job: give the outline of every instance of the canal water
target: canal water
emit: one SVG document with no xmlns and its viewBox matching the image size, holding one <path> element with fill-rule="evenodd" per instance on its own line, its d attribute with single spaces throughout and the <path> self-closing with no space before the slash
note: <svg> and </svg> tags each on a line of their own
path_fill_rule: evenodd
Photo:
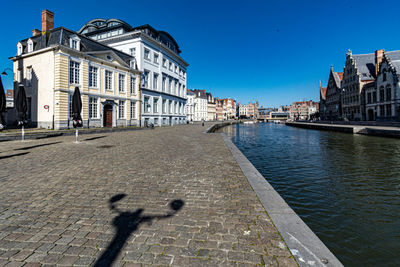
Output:
<svg viewBox="0 0 400 267">
<path fill-rule="evenodd" d="M 246 124 L 229 126 L 222 129 L 242 152 L 285 200 L 345 266 L 400 266 L 400 140 L 387 138 L 366 136 L 296 128 L 279 124 L 261 123 L 252 125 Z"/>
</svg>

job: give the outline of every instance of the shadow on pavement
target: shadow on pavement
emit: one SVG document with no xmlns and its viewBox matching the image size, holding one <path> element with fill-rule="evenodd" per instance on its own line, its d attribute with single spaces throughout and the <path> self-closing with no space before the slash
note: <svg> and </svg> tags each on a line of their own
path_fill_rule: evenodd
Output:
<svg viewBox="0 0 400 267">
<path fill-rule="evenodd" d="M 126 211 L 121 211 L 113 204 L 123 199 L 127 194 L 118 194 L 109 199 L 109 206 L 111 210 L 118 213 L 118 214 L 114 219 L 112 223 L 116 229 L 116 233 L 109 245 L 96 262 L 93 266 L 111 266 L 121 251 L 126 242 L 129 238 L 131 234 L 137 230 L 141 223 L 146 223 L 151 224 L 154 219 L 164 219 L 169 218 L 173 216 L 182 208 L 184 204 L 184 200 L 174 200 L 169 203 L 169 207 L 171 208 L 171 211 L 165 214 L 161 215 L 144 215 L 143 213 L 144 209 L 139 208 L 132 212 Z"/>
<path fill-rule="evenodd" d="M 87 138 L 82 141 L 89 141 L 99 139 L 106 137 L 107 136 L 97 136 L 95 137 Z"/>
<path fill-rule="evenodd" d="M 29 153 L 30 152 L 22 152 L 24 153 L 12 154 L 13 155 L 0 156 L 0 160 L 3 159 L 14 157 L 19 156 L 25 155 Z"/>
<path fill-rule="evenodd" d="M 55 142 L 43 144 L 36 145 L 27 147 L 19 148 L 13 150 L 26 150 L 39 147 L 51 145 L 55 144 L 62 143 L 60 140 L 59 142 Z"/>
</svg>

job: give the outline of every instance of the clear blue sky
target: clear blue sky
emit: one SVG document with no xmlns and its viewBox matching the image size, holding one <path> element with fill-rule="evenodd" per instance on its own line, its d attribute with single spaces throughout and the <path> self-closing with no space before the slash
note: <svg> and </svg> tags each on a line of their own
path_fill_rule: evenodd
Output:
<svg viewBox="0 0 400 267">
<path fill-rule="evenodd" d="M 2 26 L 0 57 L 0 71 L 7 67 L 13 67 L 8 57 L 16 55 L 16 45 L 19 40 L 30 37 L 32 28 L 41 29 L 41 10 L 48 9 L 55 13 L 55 27 L 61 26 L 78 31 L 82 25 L 93 18 L 120 18 L 133 26 L 149 24 L 158 29 L 167 31 L 176 39 L 182 50 L 181 56 L 190 64 L 188 68 L 188 88 L 205 89 L 220 97 L 231 97 L 243 103 L 256 100 L 265 106 L 278 106 L 296 101 L 309 99 L 318 100 L 318 89 L 319 79 L 325 85 L 328 78 L 330 65 L 333 64 L 335 71 L 342 71 L 347 50 L 351 48 L 354 54 L 371 53 L 377 49 L 400 50 L 399 17 L 400 1 L 265 1 L 220 1 L 216 0 L 190 1 L 178 0 L 160 1 L 123 1 L 117 0 L 109 1 L 30 1 L 22 0 L 2 2 Z M 2 78 L 6 88 L 12 88 L 12 75 Z"/>
</svg>

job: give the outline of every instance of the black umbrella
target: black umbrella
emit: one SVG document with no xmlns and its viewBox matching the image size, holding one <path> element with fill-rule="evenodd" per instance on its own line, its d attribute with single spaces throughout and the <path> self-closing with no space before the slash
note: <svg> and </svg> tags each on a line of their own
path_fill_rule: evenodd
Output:
<svg viewBox="0 0 400 267">
<path fill-rule="evenodd" d="M 73 122 L 73 126 L 74 128 L 78 127 L 82 127 L 82 120 L 81 116 L 82 104 L 81 98 L 80 91 L 78 87 L 75 87 L 75 89 L 72 100 L 72 108 Z"/>
<path fill-rule="evenodd" d="M 75 87 L 75 89 L 72 100 L 72 108 L 73 122 L 73 126 L 76 130 L 76 142 L 78 142 L 78 127 L 82 127 L 83 125 L 81 116 L 82 104 L 81 98 L 80 91 L 78 87 Z"/>
<path fill-rule="evenodd" d="M 3 112 L 6 112 L 6 99 L 4 91 L 4 89 L 1 78 L 0 76 L 0 130 L 2 130 L 3 129 L 5 124 L 3 114 Z"/>
<path fill-rule="evenodd" d="M 18 126 L 22 126 L 22 141 L 24 141 L 24 128 L 27 124 L 27 108 L 28 110 L 26 95 L 24 85 L 20 84 L 18 88 L 15 100 L 15 106 L 17 110 L 18 124 Z"/>
<path fill-rule="evenodd" d="M 27 109 L 28 111 L 26 95 L 24 85 L 20 84 L 18 87 L 18 88 L 15 100 L 15 106 L 17 110 L 18 127 L 19 126 L 26 126 L 27 124 Z"/>
</svg>

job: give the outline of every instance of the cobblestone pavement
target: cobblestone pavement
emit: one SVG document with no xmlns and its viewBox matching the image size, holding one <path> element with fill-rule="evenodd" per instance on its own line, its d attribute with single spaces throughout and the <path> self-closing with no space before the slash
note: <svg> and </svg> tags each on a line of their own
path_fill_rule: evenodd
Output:
<svg viewBox="0 0 400 267">
<path fill-rule="evenodd" d="M 219 134 L 204 134 L 205 127 L 198 125 L 185 125 L 151 130 L 88 135 L 82 136 L 79 144 L 74 143 L 74 136 L 60 137 L 22 142 L 14 141 L 0 143 L 0 266 L 86 266 L 90 265 L 105 266 L 112 261 L 112 266 L 162 266 L 166 265 L 183 266 L 298 266 L 233 157 Z M 169 204 L 173 201 L 184 201 L 183 207 L 175 206 L 175 212 Z M 114 196 L 115 201 L 112 209 L 109 201 Z"/>
</svg>

